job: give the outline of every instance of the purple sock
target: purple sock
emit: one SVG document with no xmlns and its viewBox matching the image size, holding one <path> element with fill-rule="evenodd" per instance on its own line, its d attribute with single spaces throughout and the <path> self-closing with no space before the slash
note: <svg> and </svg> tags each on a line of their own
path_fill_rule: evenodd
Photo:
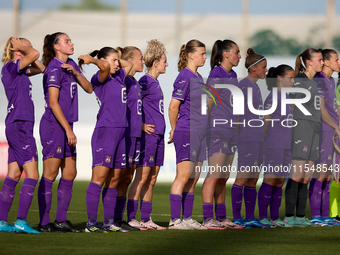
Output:
<svg viewBox="0 0 340 255">
<path fill-rule="evenodd" d="M 39 184 L 38 193 L 39 214 L 40 216 L 40 223 L 43 227 L 44 226 L 51 222 L 50 221 L 49 214 L 51 206 L 52 198 L 52 188 L 53 182 L 43 177 L 42 177 Z"/>
<path fill-rule="evenodd" d="M 268 207 L 271 201 L 271 198 L 273 186 L 270 185 L 264 182 L 263 182 L 259 190 L 258 195 L 258 202 L 259 214 L 259 218 L 260 220 L 264 219 L 268 217 Z"/>
<path fill-rule="evenodd" d="M 203 203 L 203 217 L 205 222 L 209 221 L 209 220 L 213 219 L 213 203 Z"/>
<path fill-rule="evenodd" d="M 171 214 L 171 218 L 173 221 L 180 218 L 181 208 L 182 199 L 182 195 L 179 195 L 170 193 L 170 198 Z"/>
<path fill-rule="evenodd" d="M 138 203 L 139 201 L 137 200 L 129 199 L 127 203 L 127 215 L 128 221 L 132 221 L 131 220 L 135 219 L 136 213 L 138 209 Z"/>
<path fill-rule="evenodd" d="M 241 218 L 242 196 L 243 198 L 243 187 L 233 184 L 231 191 L 232 208 L 233 212 L 233 219 L 235 220 Z"/>
<path fill-rule="evenodd" d="M 8 213 L 10 209 L 13 202 L 14 197 L 15 193 L 15 188 L 18 182 L 18 181 L 7 176 L 6 177 L 4 181 L 1 189 L 0 196 L 0 220 L 8 222 L 7 221 Z"/>
<path fill-rule="evenodd" d="M 321 215 L 321 208 L 322 190 L 322 182 L 315 179 L 313 179 L 310 181 L 309 192 L 309 199 L 310 203 L 311 215 L 313 217 L 320 217 Z"/>
<path fill-rule="evenodd" d="M 144 223 L 148 222 L 150 219 L 150 215 L 152 211 L 152 201 L 143 201 L 142 199 L 140 207 L 141 215 L 141 221 Z"/>
<path fill-rule="evenodd" d="M 256 203 L 257 192 L 255 187 L 251 187 L 245 186 L 244 189 L 244 197 L 246 213 L 246 219 L 254 219 L 255 217 L 254 213 L 255 209 Z"/>
<path fill-rule="evenodd" d="M 324 181 L 322 187 L 322 201 L 321 212 L 321 216 L 325 218 L 329 217 L 329 212 L 330 192 L 329 186 L 330 182 L 328 181 Z"/>
<path fill-rule="evenodd" d="M 190 219 L 191 219 L 193 209 L 194 197 L 195 196 L 194 193 L 190 193 L 184 192 L 182 194 L 182 209 L 183 219 L 187 220 Z"/>
<path fill-rule="evenodd" d="M 110 225 L 114 223 L 114 216 L 115 206 L 116 202 L 117 192 L 116 188 L 104 188 L 102 194 L 102 198 L 104 213 L 104 220 L 103 225 Z"/>
<path fill-rule="evenodd" d="M 279 219 L 279 209 L 281 205 L 282 197 L 282 187 L 273 187 L 271 196 L 270 207 L 270 216 L 271 220 L 275 220 Z"/>
<path fill-rule="evenodd" d="M 73 181 L 68 180 L 64 179 L 61 178 L 59 184 L 57 192 L 57 206 L 56 217 L 56 221 L 61 222 L 63 222 L 67 220 L 67 213 L 70 203 L 72 195 L 73 189 L 72 191 Z"/>
<path fill-rule="evenodd" d="M 225 203 L 217 203 L 219 204 L 215 204 L 215 212 L 216 220 L 220 221 L 224 221 L 227 217 L 226 216 L 226 207 Z"/>
<path fill-rule="evenodd" d="M 123 197 L 117 197 L 116 201 L 116 205 L 115 209 L 114 216 L 115 221 L 119 221 L 123 220 L 123 216 L 125 209 L 126 202 L 126 198 L 125 196 Z"/>
<path fill-rule="evenodd" d="M 29 178 L 25 178 L 25 179 L 22 186 L 20 191 L 19 202 L 18 213 L 17 218 L 23 220 L 25 220 L 27 216 L 28 211 L 31 204 L 35 187 L 37 183 L 37 180 Z"/>
<path fill-rule="evenodd" d="M 98 184 L 91 182 L 90 182 L 86 192 L 86 200 L 88 219 L 88 223 L 89 225 L 93 225 L 97 223 L 97 214 L 100 197 L 100 195 L 102 187 Z"/>
</svg>

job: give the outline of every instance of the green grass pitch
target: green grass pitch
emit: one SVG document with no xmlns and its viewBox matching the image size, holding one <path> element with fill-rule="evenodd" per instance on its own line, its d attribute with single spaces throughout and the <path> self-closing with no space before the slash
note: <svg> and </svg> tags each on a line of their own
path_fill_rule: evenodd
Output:
<svg viewBox="0 0 340 255">
<path fill-rule="evenodd" d="M 43 233 L 39 235 L 31 235 L 7 233 L 0 233 L 0 254 L 75 254 L 189 254 L 294 254 L 336 254 L 340 248 L 340 227 L 334 227 L 324 228 L 317 227 L 301 229 L 297 228 L 289 229 L 278 228 L 274 229 L 218 230 L 198 231 L 181 231 L 177 230 L 155 231 L 141 231 L 125 233 L 110 233 L 106 234 L 96 233 L 84 233 L 80 234 L 70 233 Z M 88 182 L 78 181 L 74 183 L 73 195 L 67 218 L 76 226 L 84 229 L 87 219 L 85 198 Z M 154 190 L 153 207 L 152 217 L 155 222 L 163 226 L 168 226 L 170 210 L 169 196 L 170 184 L 157 183 Z M 194 218 L 202 222 L 202 207 L 201 186 L 197 186 L 193 212 Z M 28 215 L 28 221 L 36 229 L 39 222 L 36 188 L 33 202 Z M 16 220 L 19 192 L 22 182 L 17 185 L 15 199 L 7 220 L 12 223 Z M 54 222 L 56 207 L 56 197 L 57 181 L 53 187 L 53 198 L 50 216 Z M 227 194 L 226 203 L 228 216 L 232 216 L 231 207 L 230 186 L 227 186 Z M 99 223 L 103 220 L 103 208 L 100 202 L 98 214 Z M 279 215 L 284 216 L 284 202 Z M 307 216 L 310 217 L 309 205 L 307 205 Z M 139 212 L 136 219 L 140 217 Z M 0 181 L 1 186 L 3 181 Z"/>
</svg>

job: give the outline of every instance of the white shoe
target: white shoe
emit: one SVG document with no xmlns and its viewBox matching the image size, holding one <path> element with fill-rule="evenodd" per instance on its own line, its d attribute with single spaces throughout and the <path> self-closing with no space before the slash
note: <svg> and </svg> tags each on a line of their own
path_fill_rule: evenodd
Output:
<svg viewBox="0 0 340 255">
<path fill-rule="evenodd" d="M 138 228 L 142 231 L 148 230 L 148 229 L 144 224 L 143 222 L 140 222 L 135 219 L 134 219 L 130 221 L 129 220 L 128 224 L 133 227 Z"/>
<path fill-rule="evenodd" d="M 228 227 L 222 225 L 220 222 L 213 219 L 211 219 L 205 222 L 203 222 L 202 226 L 208 229 L 213 230 L 224 230 Z"/>
<path fill-rule="evenodd" d="M 182 219 L 178 219 L 174 221 L 170 220 L 170 222 L 168 228 L 168 229 L 183 230 L 194 230 L 194 228 L 183 223 L 184 222 L 180 220 Z"/>
<path fill-rule="evenodd" d="M 243 229 L 244 227 L 235 223 L 228 219 L 226 219 L 222 221 L 218 221 L 221 225 L 231 229 Z"/>
<path fill-rule="evenodd" d="M 194 228 L 196 230 L 206 230 L 210 229 L 206 227 L 201 224 L 195 220 L 191 218 L 187 220 L 183 220 L 182 222 L 187 225 Z"/>
<path fill-rule="evenodd" d="M 152 230 L 166 230 L 166 227 L 163 227 L 154 223 L 151 218 L 150 216 L 150 220 L 148 222 L 142 223 L 146 228 L 147 226 L 147 229 Z"/>
</svg>

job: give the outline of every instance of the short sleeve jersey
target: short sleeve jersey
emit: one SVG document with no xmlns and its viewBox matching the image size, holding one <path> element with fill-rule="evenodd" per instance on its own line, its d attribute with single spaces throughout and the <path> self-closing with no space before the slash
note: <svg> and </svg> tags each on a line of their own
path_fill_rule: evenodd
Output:
<svg viewBox="0 0 340 255">
<path fill-rule="evenodd" d="M 141 97 L 140 86 L 136 79 L 133 77 L 127 76 L 125 80 L 125 82 L 127 90 L 127 114 L 128 126 L 126 132 L 126 136 L 133 137 L 141 137 L 142 127 L 142 102 Z"/>
<path fill-rule="evenodd" d="M 151 124 L 155 126 L 155 134 L 164 135 L 165 131 L 164 107 L 164 99 L 162 90 L 158 80 L 154 78 L 148 74 L 141 77 L 139 81 L 141 93 L 142 101 L 142 122 L 146 124 Z"/>
<path fill-rule="evenodd" d="M 11 61 L 5 64 L 2 69 L 1 74 L 2 83 L 3 83 L 7 99 L 8 99 L 7 114 L 5 122 L 6 125 L 12 123 L 17 120 L 21 120 L 34 122 L 34 105 L 32 99 L 32 85 L 27 75 L 28 71 L 28 67 L 27 67 L 19 71 L 19 66 L 20 60 L 14 60 L 16 61 Z"/>
<path fill-rule="evenodd" d="M 43 117 L 52 122 L 58 122 L 49 106 L 49 87 L 55 87 L 59 89 L 59 97 L 58 102 L 65 117 L 69 124 L 78 121 L 78 101 L 77 84 L 77 80 L 75 76 L 66 69 L 60 66 L 65 63 L 55 57 L 51 60 L 46 69 L 44 73 L 43 80 L 43 85 L 45 101 L 45 112 L 43 115 Z M 66 63 L 72 65 L 82 76 L 82 73 L 77 65 L 73 60 L 69 58 Z"/>
<path fill-rule="evenodd" d="M 103 83 L 99 79 L 99 71 L 95 74 L 93 76 L 91 80 L 92 85 L 97 98 L 98 103 L 100 107 L 99 111 L 97 115 L 97 119 L 96 128 L 101 127 L 127 127 L 128 124 L 126 116 L 126 104 L 127 100 L 125 80 L 125 75 L 126 73 L 124 67 L 115 73 L 110 77 L 108 77 Z"/>
</svg>

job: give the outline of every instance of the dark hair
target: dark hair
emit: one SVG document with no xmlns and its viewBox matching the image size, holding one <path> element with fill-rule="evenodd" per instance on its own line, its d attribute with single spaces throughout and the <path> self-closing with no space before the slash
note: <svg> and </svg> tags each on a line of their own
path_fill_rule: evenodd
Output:
<svg viewBox="0 0 340 255">
<path fill-rule="evenodd" d="M 337 86 L 339 86 L 340 84 L 340 71 L 338 74 L 338 79 Z"/>
<path fill-rule="evenodd" d="M 276 67 L 271 67 L 268 71 L 266 78 L 266 82 L 268 90 L 271 91 L 273 87 L 277 87 L 277 77 L 280 76 L 284 77 L 288 71 L 294 71 L 294 70 L 291 66 L 283 64 Z"/>
<path fill-rule="evenodd" d="M 249 67 L 251 67 L 255 63 L 260 60 L 263 59 L 263 60 L 265 59 L 264 56 L 256 53 L 255 52 L 252 48 L 248 48 L 247 52 L 247 56 L 245 60 L 245 68 L 248 69 L 248 73 L 249 71 Z"/>
<path fill-rule="evenodd" d="M 232 48 L 234 43 L 236 46 L 236 44 L 234 41 L 230 40 L 226 40 L 220 41 L 222 40 L 216 40 L 214 44 L 212 49 L 211 58 L 210 62 L 211 70 L 216 66 L 220 65 L 223 60 L 223 52 L 229 52 Z"/>
<path fill-rule="evenodd" d="M 99 50 L 95 50 L 92 52 L 88 54 L 93 57 L 97 57 L 97 59 L 105 58 L 112 53 L 119 53 L 114 48 L 110 47 L 104 47 Z M 81 70 L 83 70 L 82 67 L 83 63 L 84 65 L 84 60 L 80 59 L 78 62 L 78 65 Z"/>
<path fill-rule="evenodd" d="M 179 57 L 178 67 L 178 71 L 180 71 L 184 69 L 186 67 L 189 53 L 194 53 L 198 47 L 204 47 L 205 49 L 205 44 L 199 41 L 200 40 L 192 39 L 194 40 L 190 40 L 186 45 L 184 43 L 181 47 Z"/>
<path fill-rule="evenodd" d="M 331 58 L 331 54 L 337 54 L 337 52 L 335 50 L 331 49 L 320 49 L 318 50 L 322 53 L 323 61 L 328 60 L 332 59 Z"/>
<path fill-rule="evenodd" d="M 320 51 L 316 49 L 312 48 L 307 48 L 303 53 L 298 55 L 296 59 L 295 66 L 295 76 L 296 76 L 300 73 L 305 71 L 306 69 L 307 64 L 307 60 L 311 60 L 313 56 L 314 53 L 320 53 Z M 302 57 L 302 60 L 305 66 L 302 65 L 301 59 Z"/>
<path fill-rule="evenodd" d="M 46 35 L 44 39 L 43 52 L 42 59 L 42 63 L 47 67 L 50 62 L 56 55 L 56 53 L 54 49 L 54 45 L 58 43 L 60 36 L 61 35 L 66 33 L 61 32 L 57 32 L 55 33 Z"/>
</svg>

